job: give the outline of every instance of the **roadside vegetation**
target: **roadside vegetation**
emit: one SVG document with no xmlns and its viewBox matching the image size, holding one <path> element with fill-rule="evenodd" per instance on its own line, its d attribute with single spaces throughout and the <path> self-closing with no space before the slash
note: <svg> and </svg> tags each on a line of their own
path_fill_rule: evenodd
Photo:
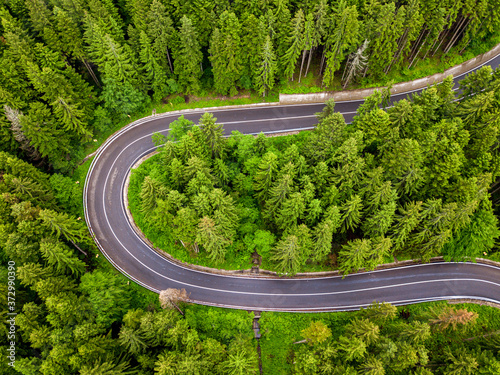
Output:
<svg viewBox="0 0 500 375">
<path fill-rule="evenodd" d="M 359 109 L 351 124 L 346 124 L 342 115 L 335 112 L 332 100 L 318 116 L 319 125 L 312 131 L 293 136 L 268 138 L 263 133 L 256 137 L 235 132 L 225 139 L 223 128 L 210 113 L 205 113 L 197 126 L 183 117 L 172 123 L 168 138 L 156 134 L 153 141 L 162 146 L 159 153 L 131 175 L 130 204 L 139 225 L 157 246 L 191 263 L 194 259 L 207 265 L 249 265 L 252 257 L 261 257 L 264 267 L 289 275 L 308 269 L 307 265 L 321 265 L 347 273 L 363 268 L 370 269 L 395 257 L 427 260 L 440 254 L 448 260 L 464 261 L 486 256 L 491 252 L 500 233 L 488 189 L 498 176 L 497 136 L 500 124 L 497 114 L 499 109 L 499 74 L 486 67 L 462 81 L 459 103 L 453 90 L 451 76 L 440 84 L 384 110 L 389 100 L 388 92 L 375 92 Z"/>
<path fill-rule="evenodd" d="M 376 304 L 357 312 L 345 312 L 306 314 L 264 312 L 260 318 L 262 365 L 264 374 L 299 374 L 303 375 L 322 374 L 338 375 L 353 374 L 389 375 L 394 374 L 430 375 L 435 374 L 484 374 L 492 375 L 500 372 L 499 349 L 500 320 L 497 308 L 467 304 L 449 305 L 445 301 L 397 307 L 386 304 Z"/>
</svg>

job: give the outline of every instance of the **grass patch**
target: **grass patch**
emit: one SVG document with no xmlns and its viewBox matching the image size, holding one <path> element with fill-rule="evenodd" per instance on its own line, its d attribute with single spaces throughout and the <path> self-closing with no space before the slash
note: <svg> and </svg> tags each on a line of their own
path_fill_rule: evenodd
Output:
<svg viewBox="0 0 500 375">
<path fill-rule="evenodd" d="M 239 335 L 250 338 L 254 336 L 252 325 L 254 317 L 253 312 L 249 312 L 242 310 L 235 310 L 191 304 L 185 306 L 185 317 L 188 322 L 190 327 L 194 328 L 199 334 L 201 339 L 212 338 L 224 344 L 228 345 L 233 338 Z"/>
</svg>

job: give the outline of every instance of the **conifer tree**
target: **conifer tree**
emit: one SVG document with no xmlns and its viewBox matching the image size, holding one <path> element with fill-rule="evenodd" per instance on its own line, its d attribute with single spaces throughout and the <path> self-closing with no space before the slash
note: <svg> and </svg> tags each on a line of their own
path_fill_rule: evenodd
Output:
<svg viewBox="0 0 500 375">
<path fill-rule="evenodd" d="M 293 80 L 293 76 L 295 71 L 297 61 L 303 49 L 304 42 L 303 38 L 304 22 L 304 14 L 300 8 L 296 13 L 294 18 L 291 21 L 290 35 L 286 37 L 290 46 L 287 50 L 283 57 L 283 63 L 284 75 L 285 77 Z"/>
<path fill-rule="evenodd" d="M 331 219 L 326 219 L 317 225 L 314 231 L 314 241 L 313 256 L 313 260 L 320 261 L 326 257 L 330 253 L 332 245 L 333 233 L 335 232 L 336 228 L 334 221 Z"/>
<path fill-rule="evenodd" d="M 67 214 L 63 213 L 58 213 L 52 210 L 47 209 L 40 211 L 39 216 L 44 226 L 54 234 L 58 236 L 62 236 L 67 240 L 73 243 L 77 242 L 88 243 L 89 241 L 88 232 L 84 224 L 78 221 Z"/>
<path fill-rule="evenodd" d="M 195 93 L 199 91 L 200 87 L 200 80 L 202 73 L 201 62 L 202 64 L 202 56 L 201 49 L 198 38 L 198 33 L 191 20 L 191 19 L 184 15 L 181 20 L 181 25 L 179 29 L 178 36 L 179 39 L 173 52 L 174 58 L 174 71 L 178 78 L 178 84 L 184 89 L 186 93 Z"/>
<path fill-rule="evenodd" d="M 359 224 L 361 220 L 363 206 L 361 198 L 357 195 L 354 195 L 347 201 L 345 203 L 342 207 L 342 211 L 343 211 L 341 219 L 343 224 L 342 225 L 342 231 L 344 232 L 348 230 L 354 230 Z"/>
<path fill-rule="evenodd" d="M 200 221 L 198 227 L 198 232 L 196 236 L 196 242 L 201 245 L 205 248 L 210 258 L 217 262 L 220 262 L 224 259 L 226 251 L 226 246 L 231 243 L 229 239 L 224 237 L 221 231 L 221 227 L 217 225 L 215 221 L 209 217 L 205 216 Z"/>
<path fill-rule="evenodd" d="M 233 96 L 237 94 L 236 83 L 240 77 L 241 64 L 240 51 L 241 50 L 240 41 L 241 26 L 235 14 L 231 12 L 226 11 L 221 14 L 219 22 L 220 24 L 219 28 L 215 28 L 211 38 L 209 51 L 214 75 L 214 87 L 217 92 L 223 95 L 228 95 Z"/>
<path fill-rule="evenodd" d="M 164 68 L 159 63 L 154 54 L 150 40 L 145 31 L 141 31 L 139 40 L 141 49 L 140 54 L 140 60 L 142 64 L 142 70 L 153 92 L 153 102 L 160 102 L 163 97 L 168 93 L 167 78 Z"/>
<path fill-rule="evenodd" d="M 168 14 L 166 6 L 158 0 L 153 0 L 150 8 L 147 14 L 146 19 L 147 26 L 146 31 L 152 43 L 152 50 L 156 59 L 165 73 L 169 71 L 173 74 L 173 66 L 170 54 L 175 36 L 175 30 L 171 19 Z"/>
<path fill-rule="evenodd" d="M 330 33 L 326 40 L 326 52 L 325 56 L 326 60 L 326 66 L 323 78 L 323 85 L 328 86 L 332 84 L 334 78 L 334 74 L 339 68 L 341 63 L 344 59 L 344 53 L 356 45 L 358 41 L 360 24 L 358 20 L 358 14 L 356 6 L 347 6 L 344 1 L 339 2 L 337 11 L 335 14 L 335 29 Z"/>
<path fill-rule="evenodd" d="M 304 261 L 303 257 L 301 253 L 300 240 L 296 235 L 290 234 L 280 240 L 277 244 L 272 255 L 271 259 L 277 263 L 277 268 L 279 272 L 288 274 L 292 275 L 298 272 Z"/>
<path fill-rule="evenodd" d="M 285 56 L 287 51 L 290 46 L 288 38 L 290 34 L 291 19 L 291 15 L 288 4 L 288 0 L 276 0 L 276 7 L 274 13 L 276 26 L 275 31 L 272 36 L 274 42 L 276 47 L 276 53 L 278 62 L 279 76 L 283 76 L 286 68 L 286 64 L 287 60 Z"/>
<path fill-rule="evenodd" d="M 265 40 L 263 45 L 261 46 L 260 55 L 259 53 L 260 59 L 259 64 L 257 69 L 256 80 L 256 87 L 259 93 L 261 93 L 264 97 L 274 87 L 276 70 L 277 70 L 277 66 L 276 57 L 273 48 L 272 41 L 269 35 L 268 35 Z"/>
<path fill-rule="evenodd" d="M 223 136 L 224 130 L 222 125 L 216 123 L 217 119 L 210 113 L 206 112 L 201 116 L 199 123 L 199 127 L 204 137 L 205 144 L 211 155 L 212 159 L 219 158 L 223 158 L 225 150 L 226 141 Z"/>
<path fill-rule="evenodd" d="M 49 265 L 53 266 L 58 272 L 68 272 L 72 274 L 79 275 L 85 271 L 85 263 L 78 259 L 67 246 L 60 242 L 49 239 L 44 239 L 40 244 L 40 252 Z"/>
</svg>

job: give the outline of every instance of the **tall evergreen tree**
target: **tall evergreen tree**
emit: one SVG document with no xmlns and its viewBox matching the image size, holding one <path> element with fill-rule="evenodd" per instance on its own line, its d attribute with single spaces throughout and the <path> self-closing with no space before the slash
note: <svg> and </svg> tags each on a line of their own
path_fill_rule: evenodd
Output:
<svg viewBox="0 0 500 375">
<path fill-rule="evenodd" d="M 291 21 L 291 27 L 289 36 L 287 36 L 288 43 L 290 46 L 287 50 L 283 57 L 282 61 L 283 61 L 284 76 L 293 80 L 293 76 L 295 71 L 297 61 L 303 49 L 304 43 L 303 37 L 304 23 L 304 13 L 300 8 L 296 13 L 294 17 Z"/>
<path fill-rule="evenodd" d="M 181 25 L 179 29 L 178 36 L 179 39 L 173 52 L 174 58 L 174 71 L 178 78 L 179 85 L 188 93 L 195 93 L 199 91 L 200 87 L 200 80 L 202 73 L 202 54 L 197 31 L 192 22 L 191 19 L 184 15 L 181 20 Z"/>
<path fill-rule="evenodd" d="M 276 70 L 277 70 L 277 63 L 275 54 L 273 48 L 272 41 L 269 35 L 266 38 L 264 43 L 261 47 L 260 54 L 259 53 L 260 59 L 259 64 L 257 70 L 256 79 L 256 87 L 259 93 L 260 93 L 264 96 L 274 87 Z"/>
<path fill-rule="evenodd" d="M 219 24 L 219 28 L 215 28 L 211 38 L 209 51 L 214 75 L 214 87 L 217 92 L 224 95 L 228 94 L 232 96 L 237 94 L 236 84 L 241 74 L 240 42 L 241 27 L 238 19 L 234 13 L 226 11 L 220 16 Z"/>
</svg>

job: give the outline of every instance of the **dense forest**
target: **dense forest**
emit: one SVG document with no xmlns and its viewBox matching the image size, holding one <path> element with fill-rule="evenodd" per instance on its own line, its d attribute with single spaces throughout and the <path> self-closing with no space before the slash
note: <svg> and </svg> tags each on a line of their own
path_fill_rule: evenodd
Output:
<svg viewBox="0 0 500 375">
<path fill-rule="evenodd" d="M 407 1 L 349 0 L 335 1 L 242 1 L 214 0 L 192 1 L 160 0 L 127 0 L 114 2 L 110 0 L 1 0 L 0 8 L 0 148 L 46 167 L 69 172 L 83 156 L 82 144 L 92 140 L 92 135 L 108 130 L 116 122 L 173 93 L 234 95 L 238 89 L 252 89 L 265 95 L 278 82 L 301 79 L 312 68 L 327 89 L 335 81 L 346 87 L 358 77 L 381 77 L 392 69 L 406 68 L 438 52 L 446 55 L 453 46 L 455 53 L 461 53 L 469 44 L 487 40 L 499 27 L 498 2 L 493 0 L 440 1 L 414 0 Z"/>
<path fill-rule="evenodd" d="M 35 374 L 58 375 L 79 374 L 114 375 L 137 374 L 199 374 L 240 373 L 255 373 L 257 366 L 257 355 L 251 329 L 252 318 L 248 313 L 201 309 L 192 306 L 182 315 L 167 302 L 162 310 L 157 295 L 135 285 L 119 274 L 98 255 L 84 223 L 76 216 L 80 209 L 82 191 L 80 186 L 69 178 L 58 174 L 47 175 L 29 164 L 5 153 L 0 153 L 0 261 L 0 300 L 3 322 L 0 328 L 1 358 L 0 374 Z M 7 352 L 13 343 L 15 353 Z M 15 362 L 15 370 L 6 364 Z M 8 322 L 15 318 L 15 325 Z"/>
<path fill-rule="evenodd" d="M 204 113 L 197 126 L 182 118 L 171 124 L 170 139 L 155 135 L 155 142 L 163 145 L 147 172 L 136 177 L 131 201 L 140 201 L 139 221 L 147 232 L 154 232 L 153 239 L 161 237 L 161 247 L 167 251 L 176 244 L 193 253 L 204 251 L 216 262 L 223 261 L 226 256 L 247 258 L 247 265 L 254 250 L 266 260 L 271 260 L 278 272 L 292 274 L 300 271 L 306 263 L 331 261 L 345 274 L 363 268 L 372 269 L 389 257 L 402 256 L 427 261 L 434 256 L 444 255 L 446 259 L 456 261 L 471 260 L 489 253 L 500 233 L 488 190 L 500 172 L 497 148 L 500 122 L 500 72 L 485 67 L 460 82 L 461 92 L 457 103 L 451 77 L 408 100 L 399 101 L 383 110 L 389 99 L 388 92 L 375 91 L 359 108 L 351 124 L 346 124 L 342 115 L 334 111 L 334 102 L 330 101 L 318 117 L 319 123 L 314 130 L 286 140 L 268 139 L 263 133 L 256 137 L 235 132 L 228 138 L 223 137 L 223 128 L 210 113 Z"/>
</svg>

